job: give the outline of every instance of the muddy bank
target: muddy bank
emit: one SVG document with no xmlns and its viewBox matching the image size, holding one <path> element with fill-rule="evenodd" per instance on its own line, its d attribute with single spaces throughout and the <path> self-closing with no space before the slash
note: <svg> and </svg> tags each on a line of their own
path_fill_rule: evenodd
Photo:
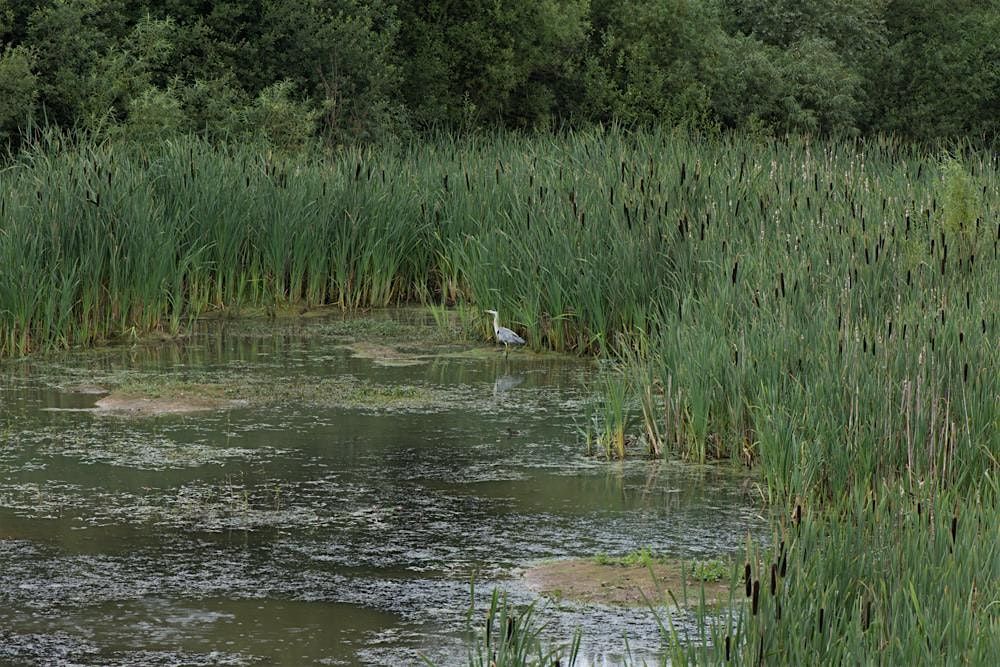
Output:
<svg viewBox="0 0 1000 667">
<path fill-rule="evenodd" d="M 232 400 L 201 396 L 153 397 L 130 396 L 117 393 L 113 393 L 98 400 L 95 404 L 95 411 L 99 413 L 140 416 L 151 416 L 167 414 L 180 414 L 223 409 L 245 405 L 246 401 Z"/>
<path fill-rule="evenodd" d="M 700 599 L 700 586 L 704 585 L 706 603 L 710 605 L 727 601 L 729 596 L 729 581 L 700 581 L 690 574 L 690 563 L 677 560 L 659 560 L 651 563 L 627 565 L 597 563 L 594 559 L 572 559 L 544 562 L 528 568 L 522 573 L 523 581 L 532 591 L 552 599 L 617 606 L 644 606 L 648 604 L 673 604 L 670 592 L 679 604 L 684 605 L 684 586 L 687 591 L 687 606 L 697 605 Z"/>
</svg>

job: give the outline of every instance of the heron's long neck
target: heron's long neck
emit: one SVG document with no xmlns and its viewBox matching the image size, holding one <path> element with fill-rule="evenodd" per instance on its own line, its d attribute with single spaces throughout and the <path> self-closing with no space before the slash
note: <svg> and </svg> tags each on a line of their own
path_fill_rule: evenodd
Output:
<svg viewBox="0 0 1000 667">
<path fill-rule="evenodd" d="M 495 332 L 499 332 L 500 325 L 499 324 L 499 318 L 498 313 L 494 313 L 494 330 Z"/>
</svg>

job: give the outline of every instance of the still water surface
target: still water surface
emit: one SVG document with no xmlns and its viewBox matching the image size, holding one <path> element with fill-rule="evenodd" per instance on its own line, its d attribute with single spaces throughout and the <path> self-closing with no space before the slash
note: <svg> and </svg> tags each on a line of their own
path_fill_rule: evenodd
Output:
<svg viewBox="0 0 1000 667">
<path fill-rule="evenodd" d="M 344 320 L 332 319 L 291 326 L 206 323 L 189 340 L 13 360 L 0 365 L 0 664 L 416 664 L 423 655 L 440 664 L 465 664 L 471 578 L 475 577 L 475 619 L 483 615 L 491 589 L 501 587 L 517 605 L 537 599 L 518 574 L 537 560 L 624 553 L 642 547 L 687 559 L 739 552 L 748 532 L 759 532 L 764 522 L 740 491 L 745 481 L 726 470 L 638 460 L 610 464 L 585 455 L 579 435 L 597 368 L 590 362 L 518 351 L 509 356 L 462 353 L 470 346 L 396 344 L 399 356 L 358 355 Z M 564 642 L 580 627 L 587 664 L 614 664 L 622 661 L 627 638 L 633 661 L 656 660 L 660 641 L 651 611 L 550 602 L 542 610 L 552 642 Z M 221 410 L 147 417 L 112 416 L 91 411 L 102 387 L 135 382 L 248 383 L 256 400 Z M 392 388 L 430 400 L 342 404 L 331 378 Z M 375 336 L 410 336 L 412 314 L 382 313 L 388 326 L 376 327 Z"/>
</svg>

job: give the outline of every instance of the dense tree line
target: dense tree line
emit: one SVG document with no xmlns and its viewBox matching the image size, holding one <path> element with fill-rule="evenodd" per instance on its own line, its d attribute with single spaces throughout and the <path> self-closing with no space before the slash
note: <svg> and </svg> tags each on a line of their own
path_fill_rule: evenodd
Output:
<svg viewBox="0 0 1000 667">
<path fill-rule="evenodd" d="M 0 138 L 15 145 L 33 128 L 53 125 L 78 131 L 140 138 L 190 131 L 220 139 L 262 134 L 277 145 L 293 146 L 318 137 L 333 143 L 376 140 L 439 129 L 462 131 L 483 128 L 547 129 L 614 123 L 631 127 L 663 122 L 703 130 L 738 127 L 756 132 L 845 135 L 894 132 L 920 140 L 963 135 L 995 143 L 1000 119 L 1000 0 L 426 0 L 167 0 L 151 3 L 116 0 L 0 0 Z"/>
</svg>

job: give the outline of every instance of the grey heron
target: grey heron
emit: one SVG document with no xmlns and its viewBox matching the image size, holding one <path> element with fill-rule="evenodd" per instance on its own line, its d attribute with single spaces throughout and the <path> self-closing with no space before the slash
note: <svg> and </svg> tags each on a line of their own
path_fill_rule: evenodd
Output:
<svg viewBox="0 0 1000 667">
<path fill-rule="evenodd" d="M 498 314 L 497 310 L 485 310 L 485 312 L 493 315 L 493 325 L 495 336 L 498 342 L 503 343 L 505 347 L 505 359 L 509 354 L 509 345 L 524 345 L 526 341 L 510 329 L 505 327 L 500 326 Z"/>
</svg>

